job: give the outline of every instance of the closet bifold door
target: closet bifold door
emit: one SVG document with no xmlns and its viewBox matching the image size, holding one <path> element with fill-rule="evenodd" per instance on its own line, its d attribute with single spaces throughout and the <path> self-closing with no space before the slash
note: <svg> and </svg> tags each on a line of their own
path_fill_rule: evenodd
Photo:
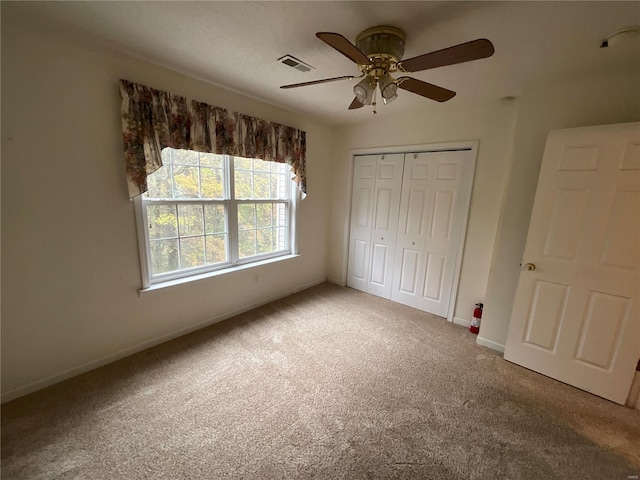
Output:
<svg viewBox="0 0 640 480">
<path fill-rule="evenodd" d="M 347 286 L 366 292 L 369 279 L 370 251 L 371 230 L 373 206 L 373 195 L 375 183 L 377 164 L 377 155 L 372 155 L 354 157 L 354 169 L 349 248 Z"/>
<path fill-rule="evenodd" d="M 393 268 L 404 159 L 404 154 L 359 156 L 355 157 L 350 236 L 348 273 L 347 285 L 381 297 L 391 298 Z"/>
<path fill-rule="evenodd" d="M 446 151 L 406 154 L 399 217 L 393 276 L 392 300 L 444 317 L 448 316 L 453 284 L 453 279 L 459 243 L 464 227 L 465 210 L 468 196 L 466 189 L 470 172 L 469 151 Z"/>
<path fill-rule="evenodd" d="M 404 154 L 389 154 L 378 156 L 376 178 L 373 196 L 372 228 L 371 235 L 370 274 L 367 289 L 369 293 L 386 298 L 391 298 L 392 281 L 400 200 L 401 194 L 404 159 Z"/>
<path fill-rule="evenodd" d="M 430 215 L 430 206 L 433 201 L 432 181 L 433 177 L 434 161 L 433 157 L 427 153 L 417 154 L 406 154 L 398 224 L 397 243 L 394 265 L 394 278 L 391 299 L 400 303 L 417 308 L 424 284 L 424 248 L 428 230 Z"/>
</svg>

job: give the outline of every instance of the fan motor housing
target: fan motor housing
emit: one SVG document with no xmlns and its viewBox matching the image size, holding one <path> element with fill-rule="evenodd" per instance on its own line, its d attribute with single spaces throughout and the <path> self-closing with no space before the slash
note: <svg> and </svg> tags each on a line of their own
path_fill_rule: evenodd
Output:
<svg viewBox="0 0 640 480">
<path fill-rule="evenodd" d="M 404 53 L 406 37 L 405 33 L 401 29 L 390 26 L 377 26 L 365 30 L 358 35 L 356 39 L 356 47 L 366 55 L 373 61 L 377 59 L 384 59 L 393 63 L 397 63 L 402 57 Z"/>
</svg>

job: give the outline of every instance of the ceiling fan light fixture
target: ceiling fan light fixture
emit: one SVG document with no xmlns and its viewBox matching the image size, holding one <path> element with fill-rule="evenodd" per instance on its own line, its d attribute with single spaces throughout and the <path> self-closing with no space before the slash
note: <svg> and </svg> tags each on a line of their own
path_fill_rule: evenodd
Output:
<svg viewBox="0 0 640 480">
<path fill-rule="evenodd" d="M 395 100 L 398 96 L 399 95 L 395 94 L 394 95 L 388 98 L 387 98 L 383 96 L 383 102 L 385 105 L 390 103 Z"/>
<path fill-rule="evenodd" d="M 357 84 L 353 87 L 353 92 L 360 103 L 367 105 L 371 104 L 373 94 L 375 87 L 373 84 L 372 79 L 368 76 L 367 76 Z"/>
<path fill-rule="evenodd" d="M 385 74 L 379 78 L 379 84 L 381 93 L 385 104 L 389 103 L 397 98 L 397 83 L 389 74 Z"/>
</svg>

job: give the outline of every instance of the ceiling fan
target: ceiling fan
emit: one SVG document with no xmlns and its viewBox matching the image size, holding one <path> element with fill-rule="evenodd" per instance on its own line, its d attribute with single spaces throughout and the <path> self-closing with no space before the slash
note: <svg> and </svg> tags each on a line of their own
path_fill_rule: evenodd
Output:
<svg viewBox="0 0 640 480">
<path fill-rule="evenodd" d="M 280 86 L 286 89 L 357 78 L 363 78 L 353 89 L 355 96 L 348 109 L 356 109 L 368 105 L 373 105 L 376 114 L 376 95 L 379 88 L 384 104 L 389 103 L 397 98 L 397 89 L 400 88 L 439 102 L 448 101 L 456 95 L 454 91 L 407 76 L 401 76 L 396 79 L 392 78 L 391 73 L 399 72 L 403 73 L 414 72 L 490 57 L 494 52 L 493 44 L 488 39 L 479 39 L 403 60 L 406 36 L 401 29 L 389 26 L 376 26 L 363 31 L 356 37 L 356 46 L 339 33 L 325 32 L 315 33 L 317 37 L 358 65 L 361 72 L 361 76 L 348 75 Z"/>
</svg>

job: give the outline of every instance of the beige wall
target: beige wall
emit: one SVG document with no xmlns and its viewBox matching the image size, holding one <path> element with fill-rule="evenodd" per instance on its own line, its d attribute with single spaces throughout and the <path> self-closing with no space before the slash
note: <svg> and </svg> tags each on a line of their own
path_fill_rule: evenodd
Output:
<svg viewBox="0 0 640 480">
<path fill-rule="evenodd" d="M 132 58 L 71 43 L 62 38 L 28 31 L 28 27 L 11 25 L 2 18 L 2 393 L 5 400 L 41 387 L 224 316 L 326 279 L 327 247 L 331 175 L 328 160 L 331 154 L 332 130 L 301 116 Z M 118 78 L 124 78 L 237 111 L 306 130 L 308 142 L 308 197 L 299 204 L 299 258 L 138 295 L 141 283 L 133 204 L 128 200 L 123 159 Z M 258 284 L 252 282 L 255 271 L 260 271 Z"/>
<path fill-rule="evenodd" d="M 452 142 L 468 140 L 479 140 L 479 146 L 461 274 L 454 314 L 459 319 L 471 321 L 474 303 L 484 300 L 491 259 L 504 187 L 510 160 L 511 146 L 518 108 L 518 101 L 505 101 L 496 99 L 493 103 L 458 107 L 452 104 L 447 107 L 425 103 L 423 109 L 418 109 L 408 114 L 394 115 L 392 108 L 382 106 L 376 118 L 364 124 L 337 127 L 334 133 L 335 140 L 333 164 L 333 201 L 329 255 L 329 279 L 336 283 L 344 283 L 346 276 L 346 264 L 350 195 L 349 177 L 352 166 L 351 149 Z"/>
<path fill-rule="evenodd" d="M 479 342 L 500 349 L 505 344 L 516 290 L 533 201 L 547 134 L 549 130 L 563 128 L 640 121 L 640 78 L 637 74 L 617 73 L 607 76 L 583 79 L 579 81 L 526 91 L 520 100 L 520 110 L 515 133 L 513 161 L 503 204 L 494 251 L 494 258 L 489 278 Z"/>
</svg>

